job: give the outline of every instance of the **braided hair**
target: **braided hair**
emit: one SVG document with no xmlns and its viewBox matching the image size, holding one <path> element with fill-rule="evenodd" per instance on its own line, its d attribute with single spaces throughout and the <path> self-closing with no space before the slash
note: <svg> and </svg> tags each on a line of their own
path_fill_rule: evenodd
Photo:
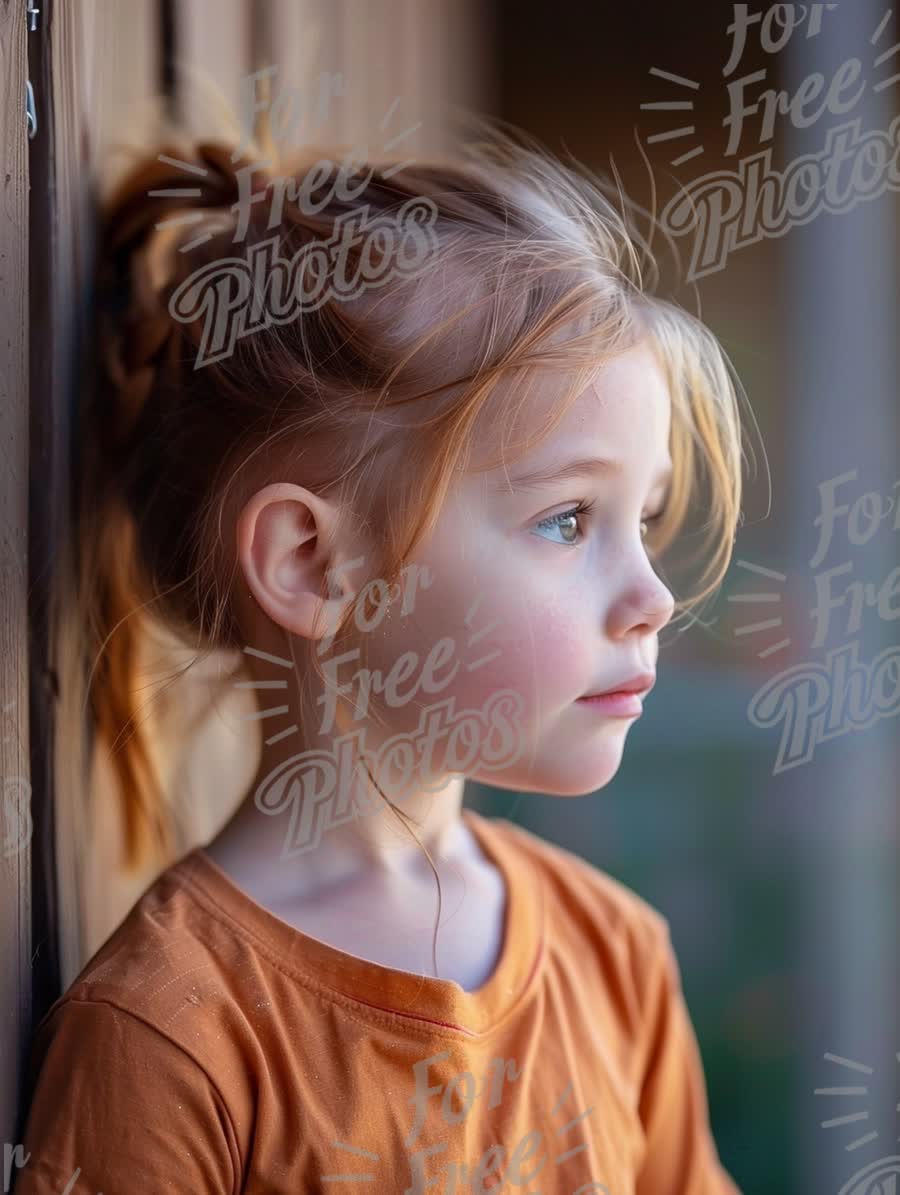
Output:
<svg viewBox="0 0 900 1195">
<path fill-rule="evenodd" d="M 183 187 L 186 165 L 203 172 L 184 204 L 214 220 L 215 213 L 228 213 L 237 196 L 237 169 L 248 162 L 233 163 L 224 145 L 200 144 L 188 163 L 170 147 L 145 160 L 126 177 L 108 199 L 97 245 L 95 370 L 83 420 L 81 518 L 81 594 L 96 656 L 89 689 L 98 740 L 114 747 L 112 758 L 122 803 L 125 860 L 128 866 L 140 866 L 149 847 L 168 857 L 174 844 L 149 743 L 137 722 L 136 689 L 140 639 L 147 627 L 148 603 L 157 596 L 155 616 L 179 626 L 195 621 L 188 590 L 178 583 L 190 570 L 191 543 L 187 535 L 159 534 L 172 514 L 152 493 L 166 470 L 167 445 L 176 446 L 182 360 L 191 330 L 171 318 L 159 278 L 159 249 L 166 218 L 172 217 L 172 200 L 153 192 L 171 192 Z M 162 546 L 172 550 L 166 566 Z M 143 522 L 156 508 L 158 519 Z M 175 255 L 175 268 L 186 264 Z"/>
</svg>

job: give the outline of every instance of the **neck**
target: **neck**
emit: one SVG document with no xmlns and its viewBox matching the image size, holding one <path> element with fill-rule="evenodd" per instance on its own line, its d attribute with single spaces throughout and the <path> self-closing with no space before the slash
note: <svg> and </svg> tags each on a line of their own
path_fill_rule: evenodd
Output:
<svg viewBox="0 0 900 1195">
<path fill-rule="evenodd" d="M 295 899 L 351 877 L 401 878 L 419 874 L 424 867 L 431 874 L 422 846 L 435 858 L 449 858 L 464 848 L 459 835 L 465 777 L 451 774 L 431 782 L 433 791 L 417 789 L 398 797 L 382 785 L 384 794 L 400 812 L 390 809 L 361 768 L 357 774 L 367 778 L 355 790 L 369 810 L 334 826 L 329 815 L 338 796 L 318 802 L 302 783 L 287 779 L 309 763 L 290 764 L 296 753 L 275 760 L 265 753 L 249 790 L 230 820 L 206 848 L 211 857 L 237 876 L 262 867 L 275 887 Z M 271 812 L 265 811 L 264 795 L 280 792 L 280 801 L 268 801 Z M 284 780 L 272 782 L 272 774 L 280 770 Z M 310 826 L 315 831 L 318 820 L 318 835 L 304 832 Z"/>
</svg>

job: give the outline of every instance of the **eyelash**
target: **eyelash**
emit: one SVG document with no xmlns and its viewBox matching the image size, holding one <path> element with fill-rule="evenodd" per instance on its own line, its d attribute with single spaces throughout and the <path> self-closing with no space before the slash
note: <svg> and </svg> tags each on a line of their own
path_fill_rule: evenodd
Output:
<svg viewBox="0 0 900 1195">
<path fill-rule="evenodd" d="M 574 507 L 568 510 L 560 512 L 537 523 L 537 527 L 558 526 L 565 520 L 589 514 L 595 508 L 595 502 L 582 500 Z M 649 529 L 661 522 L 666 513 L 665 508 L 655 515 L 641 520 L 641 525 Z M 565 546 L 575 546 L 574 542 Z"/>
</svg>

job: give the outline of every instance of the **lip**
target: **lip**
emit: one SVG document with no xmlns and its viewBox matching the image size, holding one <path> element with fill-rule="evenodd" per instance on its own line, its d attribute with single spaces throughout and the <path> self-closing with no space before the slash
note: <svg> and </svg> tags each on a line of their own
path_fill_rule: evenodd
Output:
<svg viewBox="0 0 900 1195">
<path fill-rule="evenodd" d="M 654 672 L 644 672 L 618 683 L 606 690 L 584 695 L 584 699 L 591 699 L 622 694 L 637 694 L 644 696 L 654 687 L 656 679 Z"/>
<path fill-rule="evenodd" d="M 590 707 L 607 716 L 626 717 L 640 717 L 643 711 L 643 698 L 655 685 L 655 673 L 642 673 L 618 684 L 615 688 L 599 693 L 589 694 L 577 699 L 579 704 Z"/>
</svg>

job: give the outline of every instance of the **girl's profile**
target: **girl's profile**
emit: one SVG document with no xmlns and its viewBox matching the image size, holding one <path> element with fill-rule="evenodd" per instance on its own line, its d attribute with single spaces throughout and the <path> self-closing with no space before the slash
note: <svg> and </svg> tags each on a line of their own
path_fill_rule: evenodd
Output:
<svg viewBox="0 0 900 1195">
<path fill-rule="evenodd" d="M 128 861 L 159 860 L 160 874 L 39 1025 L 32 1048 L 31 1093 L 18 1195 L 51 1195 L 79 1173 L 77 1191 L 217 1193 L 542 1191 L 543 1195 L 735 1195 L 711 1134 L 704 1073 L 665 917 L 611 876 L 516 824 L 462 808 L 467 778 L 516 793 L 602 801 L 660 667 L 659 635 L 716 589 L 728 566 L 742 498 L 738 392 L 722 348 L 697 318 L 653 293 L 654 255 L 598 178 L 496 130 L 450 156 L 395 167 L 320 154 L 283 173 L 255 171 L 261 201 L 239 211 L 240 173 L 253 162 L 224 143 L 165 144 L 136 161 L 106 200 L 98 257 L 96 369 L 82 416 L 79 607 L 90 671 L 91 722 L 117 776 Z M 136 642 L 151 619 L 198 653 L 231 653 L 235 682 L 254 693 L 258 716 L 241 726 L 259 761 L 253 782 L 219 833 L 178 859 L 135 678 Z M 668 576 L 693 509 L 703 506 L 702 571 L 687 593 Z M 216 269 L 276 237 L 277 265 L 246 284 Z M 245 329 L 197 367 L 210 302 Z M 247 332 L 251 303 L 287 308 L 289 284 L 319 298 Z M 416 269 L 404 269 L 402 212 L 430 213 L 415 229 Z M 371 284 L 334 287 L 329 269 Z M 186 171 L 197 194 L 172 202 Z"/>
</svg>

